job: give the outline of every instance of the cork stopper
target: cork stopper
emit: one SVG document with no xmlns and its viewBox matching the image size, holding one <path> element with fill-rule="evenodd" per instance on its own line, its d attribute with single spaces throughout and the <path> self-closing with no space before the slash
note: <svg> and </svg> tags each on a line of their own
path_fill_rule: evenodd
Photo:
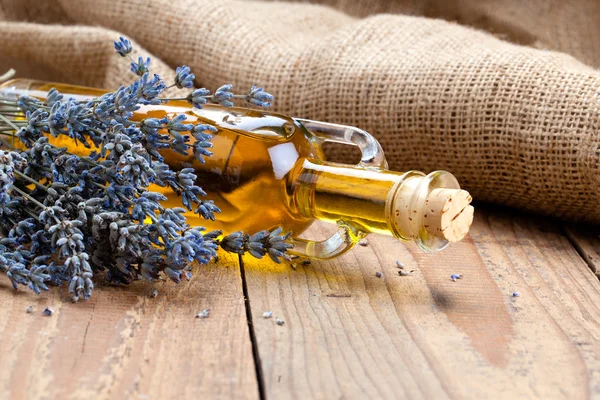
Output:
<svg viewBox="0 0 600 400">
<path fill-rule="evenodd" d="M 470 205 L 472 198 L 467 191 L 459 189 L 439 188 L 441 189 L 434 189 L 427 197 L 425 204 L 425 212 L 423 220 L 423 226 L 426 230 L 430 234 L 450 242 L 457 242 L 463 239 L 469 231 L 473 218 L 474 208 Z"/>
<path fill-rule="evenodd" d="M 438 251 L 446 247 L 449 243 L 460 241 L 468 234 L 473 218 L 474 209 L 470 204 L 472 199 L 469 193 L 461 189 L 455 177 L 447 171 L 434 171 L 427 175 L 417 171 L 409 171 L 403 175 L 389 192 L 386 204 L 386 218 L 391 233 L 396 237 L 403 240 L 413 240 L 423 250 L 429 252 Z"/>
</svg>

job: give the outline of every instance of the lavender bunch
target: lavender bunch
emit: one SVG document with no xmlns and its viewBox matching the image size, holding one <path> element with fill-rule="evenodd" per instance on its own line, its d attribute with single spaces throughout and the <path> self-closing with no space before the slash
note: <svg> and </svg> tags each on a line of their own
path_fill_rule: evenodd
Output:
<svg viewBox="0 0 600 400">
<path fill-rule="evenodd" d="M 193 88 L 195 77 L 187 66 L 177 68 L 175 80 L 169 87 L 158 75 L 150 75 L 150 58 L 133 60 L 131 42 L 121 37 L 114 45 L 118 54 L 131 59 L 131 70 L 140 77 L 133 83 L 94 99 L 82 101 L 65 97 L 55 89 L 51 89 L 44 101 L 28 96 L 0 98 L 0 139 L 4 150 L 0 150 L 0 237 L 0 272 L 6 273 L 15 288 L 24 284 L 37 293 L 48 288 L 48 284 L 59 285 L 66 282 L 74 300 L 91 297 L 97 275 L 102 274 L 110 283 L 128 283 L 137 279 L 156 281 L 165 276 L 177 283 L 191 277 L 191 262 L 207 263 L 216 257 L 218 249 L 259 258 L 267 255 L 276 262 L 289 258 L 286 253 L 290 247 L 280 229 L 259 232 L 253 235 L 236 232 L 223 237 L 220 231 L 206 232 L 200 227 L 191 227 L 183 214 L 187 209 L 213 221 L 220 210 L 213 202 L 202 198 L 206 193 L 196 184 L 197 178 L 192 168 L 173 171 L 164 161 L 160 150 L 169 149 L 187 155 L 192 151 L 201 162 L 211 155 L 211 140 L 217 127 L 205 124 L 187 124 L 185 114 L 171 118 L 131 120 L 140 106 L 160 104 L 175 99 L 159 97 L 168 87 Z M 192 90 L 184 99 L 197 108 L 210 102 L 230 107 L 237 98 L 247 103 L 268 108 L 273 97 L 255 86 L 245 95 L 233 94 L 231 85 L 223 85 L 213 94 L 205 88 Z M 94 150 L 85 158 L 50 144 L 49 137 L 67 137 L 79 144 Z M 166 208 L 160 204 L 167 197 L 147 189 L 151 184 L 169 187 L 181 196 L 183 207 Z"/>
</svg>

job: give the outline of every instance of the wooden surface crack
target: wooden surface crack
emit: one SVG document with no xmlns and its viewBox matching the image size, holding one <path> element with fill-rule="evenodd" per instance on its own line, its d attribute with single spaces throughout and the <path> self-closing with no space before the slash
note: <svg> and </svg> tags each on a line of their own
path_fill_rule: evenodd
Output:
<svg viewBox="0 0 600 400">
<path fill-rule="evenodd" d="M 258 389 L 258 393 L 260 400 L 265 400 L 264 379 L 257 342 L 254 329 L 252 313 L 245 274 L 243 257 L 239 254 L 239 265 L 242 284 L 242 290 L 244 298 L 244 302 L 249 333 L 250 342 L 252 347 L 252 352 Z"/>
<path fill-rule="evenodd" d="M 561 224 L 561 230 L 564 235 L 569 241 L 575 250 L 600 281 L 600 269 L 598 264 L 600 260 L 598 256 L 598 249 L 600 249 L 600 238 L 598 235 L 598 230 L 591 227 L 585 227 L 579 229 Z"/>
</svg>

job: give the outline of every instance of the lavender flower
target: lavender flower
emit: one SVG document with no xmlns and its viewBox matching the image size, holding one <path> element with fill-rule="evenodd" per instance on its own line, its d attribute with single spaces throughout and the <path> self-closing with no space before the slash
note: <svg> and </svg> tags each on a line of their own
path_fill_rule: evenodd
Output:
<svg viewBox="0 0 600 400">
<path fill-rule="evenodd" d="M 119 40 L 114 42 L 114 46 L 117 53 L 123 57 L 124 57 L 131 53 L 132 51 L 132 47 L 130 41 L 124 38 L 125 37 L 120 37 Z"/>
<path fill-rule="evenodd" d="M 54 88 L 52 88 L 48 93 L 45 103 L 47 106 L 52 107 L 55 103 L 59 102 L 63 99 L 63 95 L 60 93 Z"/>
<path fill-rule="evenodd" d="M 224 107 L 233 107 L 234 103 L 230 100 L 235 96 L 231 91 L 233 86 L 230 84 L 226 84 L 219 87 L 212 97 L 212 101 L 221 105 Z"/>
<path fill-rule="evenodd" d="M 214 147 L 210 141 L 213 136 L 207 132 L 215 132 L 218 130 L 214 126 L 202 124 L 199 124 L 194 127 L 192 131 L 192 136 L 197 140 L 193 145 L 194 154 L 199 161 L 205 163 L 204 156 L 210 156 L 214 153 L 206 149 Z"/>
<path fill-rule="evenodd" d="M 24 112 L 30 111 L 32 112 L 34 111 L 43 105 L 41 101 L 35 98 L 28 96 L 21 96 L 17 102 L 17 106 Z"/>
<path fill-rule="evenodd" d="M 130 65 L 131 65 L 131 71 L 137 75 L 142 76 L 148 72 L 150 67 L 150 63 L 151 61 L 149 57 L 144 61 L 143 57 L 140 56 L 137 62 L 132 61 Z"/>
<path fill-rule="evenodd" d="M 222 211 L 215 205 L 213 200 L 201 200 L 198 205 L 194 212 L 200 215 L 205 219 L 214 221 L 216 218 L 214 213 L 219 213 Z"/>
<path fill-rule="evenodd" d="M 208 98 L 210 95 L 210 91 L 204 88 L 200 88 L 195 90 L 188 95 L 187 99 L 190 104 L 197 108 L 202 108 L 202 106 L 208 102 Z"/>
<path fill-rule="evenodd" d="M 182 132 L 189 131 L 193 129 L 193 125 L 191 124 L 182 124 L 181 122 L 186 120 L 186 118 L 187 118 L 185 114 L 179 114 L 174 118 L 167 123 L 166 126 L 170 133 L 177 132 Z"/>
<path fill-rule="evenodd" d="M 285 242 L 288 238 L 290 234 L 284 235 L 280 235 L 282 228 L 278 228 L 272 231 L 263 230 L 253 235 L 246 235 L 241 232 L 235 232 L 223 238 L 220 242 L 220 247 L 230 252 L 241 254 L 248 253 L 254 257 L 260 259 L 267 254 L 275 263 L 281 263 L 281 258 L 287 261 L 291 261 L 290 257 L 285 253 L 292 245 Z"/>
<path fill-rule="evenodd" d="M 270 107 L 274 97 L 270 94 L 266 92 L 260 87 L 252 86 L 248 93 L 246 97 L 246 101 L 252 104 L 262 107 Z"/>
<path fill-rule="evenodd" d="M 193 88 L 194 84 L 195 75 L 191 71 L 189 67 L 184 65 L 176 68 L 175 84 L 179 89 L 186 88 Z"/>
<path fill-rule="evenodd" d="M 267 255 L 277 262 L 289 258 L 285 252 L 291 247 L 280 230 L 264 231 L 251 235 L 236 231 L 222 238 L 219 231 L 205 232 L 203 228 L 190 228 L 185 217 L 186 210 L 192 211 L 206 219 L 214 220 L 220 211 L 213 201 L 201 198 L 207 195 L 198 184 L 198 178 L 192 167 L 174 171 L 165 163 L 161 152 L 169 148 L 186 156 L 193 153 L 198 160 L 211 156 L 212 138 L 217 128 L 211 125 L 186 123 L 186 114 L 137 121 L 132 118 L 141 106 L 161 104 L 170 100 L 159 96 L 167 87 L 160 77 L 149 73 L 150 59 L 139 58 L 130 65 L 139 78 L 131 84 L 91 100 L 79 101 L 51 89 L 44 102 L 26 95 L 16 99 L 4 96 L 0 113 L 8 106 L 12 111 L 0 121 L 0 126 L 21 142 L 24 149 L 0 150 L 0 271 L 7 275 L 15 289 L 22 284 L 37 293 L 66 282 L 73 300 L 92 297 L 95 276 L 103 272 L 105 281 L 114 284 L 127 284 L 139 278 L 154 282 L 164 276 L 176 282 L 191 278 L 190 262 L 204 264 L 216 258 L 218 249 L 260 258 Z M 247 95 L 233 95 L 231 85 L 223 85 L 212 96 L 207 89 L 195 89 L 185 99 L 198 108 L 210 101 L 229 107 L 234 99 L 245 99 L 249 103 L 265 107 L 272 97 L 254 86 Z M 87 157 L 75 155 L 53 145 L 47 136 L 68 138 L 93 150 Z M 168 187 L 181 196 L 182 207 L 168 208 L 164 206 L 165 195 L 148 190 L 151 184 Z M 194 77 L 187 66 L 177 68 L 175 85 L 181 88 L 192 88 Z M 131 58 L 132 44 L 122 36 L 114 45 L 118 55 Z M 23 115 L 11 120 L 15 109 L 20 109 Z"/>
</svg>

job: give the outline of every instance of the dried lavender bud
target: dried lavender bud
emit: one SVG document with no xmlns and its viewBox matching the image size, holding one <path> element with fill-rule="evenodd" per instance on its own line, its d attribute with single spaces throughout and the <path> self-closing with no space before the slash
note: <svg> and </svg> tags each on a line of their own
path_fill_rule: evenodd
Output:
<svg viewBox="0 0 600 400">
<path fill-rule="evenodd" d="M 39 107 L 43 105 L 41 101 L 35 98 L 28 96 L 22 95 L 24 96 L 20 96 L 17 102 L 17 106 L 22 109 L 23 112 L 31 111 L 32 112 L 39 108 Z"/>
<path fill-rule="evenodd" d="M 188 102 L 192 104 L 193 106 L 197 108 L 201 108 L 204 104 L 208 103 L 208 98 L 210 94 L 210 91 L 204 88 L 199 88 L 201 89 L 197 89 L 190 93 L 190 94 L 187 98 Z"/>
<path fill-rule="evenodd" d="M 12 265 L 5 267 L 8 270 L 7 275 L 13 286 L 15 290 L 18 288 L 18 284 L 28 285 L 29 281 L 29 271 L 23 263 L 17 262 L 13 262 Z"/>
<path fill-rule="evenodd" d="M 184 114 L 179 114 L 168 122 L 166 126 L 170 133 L 178 132 L 182 132 L 189 131 L 193 129 L 193 125 L 191 124 L 183 124 L 182 122 L 186 120 L 187 118 L 188 117 Z"/>
<path fill-rule="evenodd" d="M 51 308 L 48 308 L 48 307 L 44 309 L 43 314 L 45 316 L 52 316 L 54 312 L 55 311 Z"/>
<path fill-rule="evenodd" d="M 248 93 L 245 100 L 251 104 L 256 105 L 262 107 L 270 107 L 272 102 L 274 98 L 271 94 L 263 91 L 263 88 L 254 86 L 252 86 Z"/>
<path fill-rule="evenodd" d="M 47 106 L 52 107 L 54 104 L 63 100 L 63 95 L 54 88 L 52 88 L 48 93 L 48 94 L 44 102 Z M 27 119 L 28 119 L 30 123 L 32 118 L 28 117 Z M 43 111 L 39 109 L 35 111 L 38 112 Z M 41 114 L 48 114 L 46 113 L 42 112 Z M 39 123 L 42 120 L 38 120 Z"/>
<path fill-rule="evenodd" d="M 31 314 L 33 312 L 33 308 L 31 305 L 26 308 L 26 312 L 27 314 Z"/>
<path fill-rule="evenodd" d="M 223 85 L 217 89 L 211 98 L 212 102 L 217 103 L 224 107 L 230 108 L 234 105 L 232 101 L 229 101 L 235 96 L 231 91 L 233 86 L 231 84 Z"/>
<path fill-rule="evenodd" d="M 157 297 L 159 293 L 157 289 L 155 287 L 151 292 L 150 296 L 151 298 L 155 298 Z"/>
<path fill-rule="evenodd" d="M 382 277 L 382 273 L 378 271 L 378 273 L 377 271 L 376 274 L 375 273 L 376 277 L 381 278 Z"/>
<path fill-rule="evenodd" d="M 131 53 L 132 51 L 132 47 L 130 41 L 124 38 L 125 37 L 120 37 L 119 40 L 114 42 L 114 46 L 117 53 L 124 57 Z"/>
<path fill-rule="evenodd" d="M 196 318 L 203 318 L 201 319 L 208 318 L 210 315 L 210 311 L 209 309 L 205 309 L 196 315 Z"/>
<path fill-rule="evenodd" d="M 215 205 L 213 200 L 201 200 L 198 204 L 197 208 L 193 212 L 200 215 L 205 219 L 214 221 L 216 218 L 214 213 L 219 213 L 222 211 Z"/>
<path fill-rule="evenodd" d="M 194 84 L 195 75 L 191 71 L 189 67 L 184 65 L 176 68 L 175 85 L 179 88 L 193 88 Z"/>
<path fill-rule="evenodd" d="M 223 238 L 220 242 L 220 247 L 229 252 L 240 254 L 244 254 L 244 244 L 246 240 L 246 236 L 241 232 L 233 232 Z"/>
<path fill-rule="evenodd" d="M 281 262 L 281 259 L 285 259 L 286 261 L 290 261 L 289 257 L 285 252 L 294 246 L 285 241 L 290 237 L 290 233 L 284 235 L 280 235 L 282 231 L 281 227 L 269 232 L 269 234 L 264 242 L 264 248 L 268 253 L 270 257 L 274 262 L 279 263 Z"/>
<path fill-rule="evenodd" d="M 455 282 L 457 279 L 461 279 L 462 277 L 462 275 L 460 274 L 453 274 L 450 276 L 451 280 Z"/>
<path fill-rule="evenodd" d="M 131 71 L 137 75 L 142 76 L 148 72 L 149 70 L 150 65 L 150 61 L 151 61 L 149 57 L 144 61 L 143 57 L 140 56 L 137 62 L 131 62 Z"/>
<path fill-rule="evenodd" d="M 207 132 L 215 132 L 218 130 L 211 125 L 199 124 L 194 127 L 192 131 L 192 135 L 196 140 L 193 146 L 195 156 L 200 162 L 204 163 L 204 159 L 203 156 L 211 156 L 212 152 L 206 149 L 214 147 L 210 141 L 213 136 Z"/>
<path fill-rule="evenodd" d="M 46 274 L 46 265 L 33 265 L 29 271 L 28 279 L 29 279 L 28 287 L 33 290 L 36 294 L 40 294 L 40 290 L 48 291 L 49 289 L 44 282 L 50 280 L 50 275 Z"/>
<path fill-rule="evenodd" d="M 410 271 L 399 270 L 398 273 L 401 276 L 407 276 L 411 275 L 413 271 L 412 270 Z"/>
<path fill-rule="evenodd" d="M 403 263 L 398 260 L 396 262 L 396 267 L 400 269 L 404 269 L 405 267 Z"/>
<path fill-rule="evenodd" d="M 520 294 L 520 293 L 515 291 L 515 292 L 512 293 L 513 298 L 514 297 L 518 297 Z"/>
<path fill-rule="evenodd" d="M 283 320 L 277 317 L 275 320 L 276 324 L 280 326 L 282 326 L 286 323 Z"/>
<path fill-rule="evenodd" d="M 264 312 L 262 316 L 263 316 L 263 318 L 267 319 L 272 317 L 273 315 L 274 314 L 270 311 L 265 311 L 267 312 Z"/>
<path fill-rule="evenodd" d="M 368 241 L 365 239 L 361 239 L 358 243 L 359 245 L 364 247 L 368 246 Z"/>
</svg>

